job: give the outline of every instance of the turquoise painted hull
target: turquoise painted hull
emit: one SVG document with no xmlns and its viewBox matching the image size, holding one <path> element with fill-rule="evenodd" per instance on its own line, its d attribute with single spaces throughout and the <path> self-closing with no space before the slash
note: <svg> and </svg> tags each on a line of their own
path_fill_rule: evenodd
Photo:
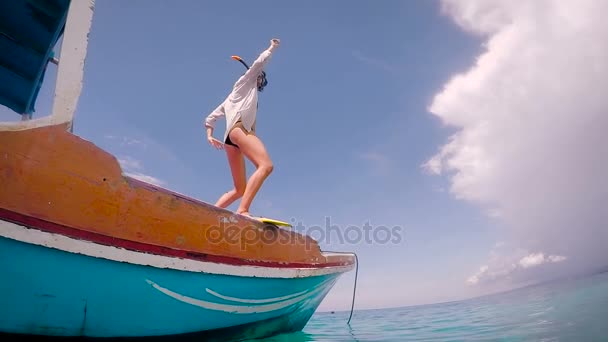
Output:
<svg viewBox="0 0 608 342">
<path fill-rule="evenodd" d="M 3 275 L 0 284 L 0 332 L 12 334 L 77 337 L 149 337 L 204 336 L 223 335 L 228 333 L 262 337 L 284 332 L 301 330 L 334 284 L 341 272 L 300 278 L 249 277 L 186 271 L 133 264 L 89 256 L 22 242 L 0 236 L 0 269 Z"/>
</svg>

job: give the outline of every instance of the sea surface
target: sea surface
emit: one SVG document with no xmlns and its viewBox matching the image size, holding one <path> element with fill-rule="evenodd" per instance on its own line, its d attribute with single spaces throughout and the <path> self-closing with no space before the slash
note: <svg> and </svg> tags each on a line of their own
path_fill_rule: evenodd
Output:
<svg viewBox="0 0 608 342">
<path fill-rule="evenodd" d="M 346 325 L 351 311 L 331 313 L 316 312 L 302 332 L 274 336 L 263 341 L 529 341 L 608 341 L 608 272 L 586 277 L 556 281 L 503 293 L 455 302 L 389 309 L 356 311 L 356 303 L 350 325 Z"/>
</svg>

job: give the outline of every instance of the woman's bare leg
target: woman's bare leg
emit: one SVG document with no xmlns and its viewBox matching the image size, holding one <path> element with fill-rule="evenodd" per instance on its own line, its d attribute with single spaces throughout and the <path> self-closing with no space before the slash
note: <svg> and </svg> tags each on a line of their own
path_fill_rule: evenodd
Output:
<svg viewBox="0 0 608 342">
<path fill-rule="evenodd" d="M 237 213 L 245 215 L 249 215 L 249 208 L 255 196 L 263 183 L 273 170 L 273 164 L 261 140 L 253 134 L 246 134 L 240 129 L 236 129 L 231 132 L 230 138 L 239 146 L 241 152 L 255 165 L 256 169 L 247 182 L 243 196 L 240 204 Z"/>
<path fill-rule="evenodd" d="M 246 186 L 246 175 L 245 164 L 243 156 L 239 149 L 231 145 L 225 144 L 225 148 L 233 180 L 234 185 L 233 189 L 223 194 L 218 200 L 215 205 L 222 208 L 225 208 L 234 202 L 234 201 L 243 196 Z"/>
</svg>

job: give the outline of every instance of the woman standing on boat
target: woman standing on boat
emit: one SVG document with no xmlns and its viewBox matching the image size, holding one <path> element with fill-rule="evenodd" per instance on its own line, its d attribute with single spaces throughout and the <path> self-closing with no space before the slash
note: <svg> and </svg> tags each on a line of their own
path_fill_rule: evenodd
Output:
<svg viewBox="0 0 608 342">
<path fill-rule="evenodd" d="M 272 39 L 269 46 L 254 62 L 250 67 L 236 56 L 232 57 L 243 63 L 249 69 L 234 84 L 232 91 L 224 101 L 210 114 L 206 117 L 205 122 L 208 142 L 217 149 L 225 148 L 234 184 L 234 188 L 221 196 L 215 205 L 222 208 L 229 206 L 236 200 L 242 197 L 241 203 L 235 213 L 250 216 L 249 209 L 253 199 L 265 180 L 273 170 L 273 165 L 263 143 L 255 134 L 255 126 L 258 103 L 258 92 L 262 91 L 267 84 L 266 75 L 263 69 L 280 43 L 279 39 Z M 222 142 L 212 136 L 217 119 L 223 116 L 226 120 L 226 130 Z M 244 156 L 255 165 L 256 169 L 247 182 L 246 175 Z"/>
</svg>

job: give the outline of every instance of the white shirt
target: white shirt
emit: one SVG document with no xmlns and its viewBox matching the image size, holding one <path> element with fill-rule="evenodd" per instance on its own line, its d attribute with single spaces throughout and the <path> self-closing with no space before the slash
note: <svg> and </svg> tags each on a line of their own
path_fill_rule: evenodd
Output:
<svg viewBox="0 0 608 342">
<path fill-rule="evenodd" d="M 224 115 L 226 119 L 226 129 L 222 142 L 225 142 L 229 132 L 238 120 L 240 118 L 245 128 L 249 131 L 251 130 L 256 118 L 258 97 L 257 82 L 257 78 L 261 73 L 264 67 L 271 57 L 274 47 L 270 47 L 263 52 L 259 56 L 245 73 L 237 81 L 234 85 L 232 91 L 224 101 L 210 114 L 205 118 L 205 126 L 215 128 L 216 120 Z"/>
</svg>

